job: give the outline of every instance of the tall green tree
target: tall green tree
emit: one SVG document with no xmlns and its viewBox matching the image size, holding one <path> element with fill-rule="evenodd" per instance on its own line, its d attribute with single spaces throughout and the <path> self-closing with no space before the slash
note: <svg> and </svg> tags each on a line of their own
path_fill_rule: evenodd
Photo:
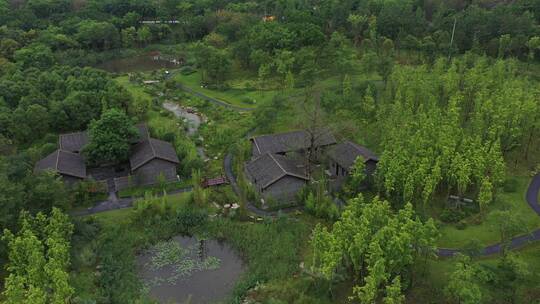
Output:
<svg viewBox="0 0 540 304">
<path fill-rule="evenodd" d="M 389 203 L 376 197 L 370 202 L 364 201 L 363 196 L 359 196 L 351 200 L 342 214 L 341 219 L 334 223 L 331 231 L 319 225 L 313 231 L 311 242 L 314 252 L 313 263 L 314 271 L 319 272 L 325 279 L 332 280 L 338 274 L 350 274 L 354 280 L 361 283 L 354 287 L 352 297 L 363 303 L 371 303 L 383 296 L 387 297 L 389 303 L 398 303 L 402 300 L 400 278 L 406 278 L 407 282 L 412 282 L 414 264 L 429 257 L 434 251 L 434 245 L 438 234 L 432 219 L 424 223 L 417 218 L 412 209 L 412 205 L 408 204 L 401 210 L 396 213 L 392 211 Z"/>
<path fill-rule="evenodd" d="M 450 276 L 448 284 L 445 289 L 446 295 L 457 303 L 464 304 L 477 304 L 482 303 L 483 296 L 480 284 L 486 280 L 485 275 L 474 265 L 472 263 L 469 257 L 461 255 L 457 259 L 455 269 Z"/>
<path fill-rule="evenodd" d="M 130 143 L 139 135 L 131 119 L 122 111 L 115 109 L 110 109 L 102 114 L 100 119 L 91 122 L 89 129 L 89 144 L 85 147 L 83 152 L 86 156 L 88 161 L 93 164 L 110 162 L 117 163 L 127 160 L 129 156 L 130 148 Z"/>
<path fill-rule="evenodd" d="M 73 226 L 70 222 L 68 216 L 64 214 L 58 209 L 54 208 L 48 218 L 42 212 L 33 217 L 26 213 L 21 213 L 20 230 L 15 234 L 8 230 L 4 231 L 3 239 L 8 245 L 8 252 L 9 261 L 7 266 L 8 276 L 5 281 L 5 288 L 3 295 L 7 304 L 16 303 L 44 304 L 49 303 L 67 303 L 75 291 L 69 284 L 70 248 L 70 240 L 73 230 Z"/>
</svg>

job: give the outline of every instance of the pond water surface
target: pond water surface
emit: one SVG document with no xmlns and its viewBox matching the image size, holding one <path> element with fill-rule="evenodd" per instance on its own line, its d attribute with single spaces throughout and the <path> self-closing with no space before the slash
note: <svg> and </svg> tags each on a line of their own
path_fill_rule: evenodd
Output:
<svg viewBox="0 0 540 304">
<path fill-rule="evenodd" d="M 151 297 L 161 303 L 189 303 L 193 304 L 204 303 L 218 303 L 227 298 L 245 268 L 240 256 L 229 246 L 225 243 L 212 240 L 198 240 L 192 237 L 177 236 L 167 242 L 163 242 L 137 256 L 137 262 L 139 274 Z M 173 254 L 179 250 L 183 252 L 180 259 L 173 258 L 174 263 L 164 263 L 165 260 L 170 261 Z M 175 248 L 171 251 L 171 245 Z"/>
<path fill-rule="evenodd" d="M 146 55 L 140 56 L 110 60 L 97 65 L 94 67 L 113 73 L 117 73 L 140 72 L 157 70 L 163 68 L 169 69 L 174 68 L 179 66 L 167 60 L 157 59 L 155 61 L 153 57 Z"/>
</svg>

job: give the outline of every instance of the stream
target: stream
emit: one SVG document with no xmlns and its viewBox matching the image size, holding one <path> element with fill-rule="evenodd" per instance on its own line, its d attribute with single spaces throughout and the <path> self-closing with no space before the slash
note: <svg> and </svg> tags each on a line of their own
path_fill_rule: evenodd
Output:
<svg viewBox="0 0 540 304">
<path fill-rule="evenodd" d="M 184 108 L 175 103 L 171 102 L 164 102 L 163 107 L 174 114 L 177 118 L 183 118 L 187 122 L 188 126 L 188 135 L 195 135 L 202 121 L 201 117 L 195 113 L 191 113 Z"/>
<path fill-rule="evenodd" d="M 199 127 L 203 120 L 201 116 L 195 113 L 193 113 L 175 103 L 171 102 L 164 102 L 162 106 L 167 110 L 173 113 L 177 118 L 181 118 L 186 122 L 188 127 L 187 133 L 190 137 L 197 133 Z M 200 157 L 204 160 L 208 159 L 205 153 L 204 148 L 200 147 L 197 147 L 197 152 Z"/>
</svg>

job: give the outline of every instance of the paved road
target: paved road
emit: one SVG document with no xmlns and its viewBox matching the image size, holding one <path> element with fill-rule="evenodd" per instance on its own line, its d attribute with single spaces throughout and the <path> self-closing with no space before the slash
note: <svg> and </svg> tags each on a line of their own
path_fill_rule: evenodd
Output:
<svg viewBox="0 0 540 304">
<path fill-rule="evenodd" d="M 540 173 L 533 177 L 530 183 L 526 193 L 526 201 L 536 214 L 540 216 L 540 202 L 538 201 L 538 197 L 540 189 Z M 528 234 L 524 235 L 518 236 L 512 239 L 508 245 L 510 249 L 518 248 L 531 242 L 540 240 L 540 228 Z M 500 253 L 502 249 L 502 245 L 499 243 L 497 244 L 491 245 L 484 248 L 483 249 L 480 254 L 485 256 L 486 255 L 490 255 Z M 442 257 L 450 257 L 461 251 L 457 249 L 441 248 L 437 249 L 437 254 Z"/>
<path fill-rule="evenodd" d="M 530 184 L 526 194 L 526 199 L 530 207 L 540 216 L 540 203 L 538 200 L 538 196 L 540 189 L 540 173 L 538 173 L 538 174 L 534 176 Z"/>
</svg>

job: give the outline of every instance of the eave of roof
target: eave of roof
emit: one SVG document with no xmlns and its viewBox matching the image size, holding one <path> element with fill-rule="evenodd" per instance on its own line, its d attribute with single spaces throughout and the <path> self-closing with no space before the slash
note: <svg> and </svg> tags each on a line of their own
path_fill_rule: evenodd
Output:
<svg viewBox="0 0 540 304">
<path fill-rule="evenodd" d="M 264 154 L 259 156 L 250 162 L 251 163 L 257 162 L 266 157 L 268 157 L 273 161 L 271 162 L 275 163 L 280 170 L 280 174 L 275 176 L 274 178 L 265 183 L 266 184 L 261 185 L 262 189 L 266 189 L 267 188 L 282 178 L 286 176 L 290 176 L 309 181 L 308 177 L 304 175 L 297 174 L 288 170 L 284 168 L 278 159 L 276 159 L 276 156 L 270 153 L 266 153 Z"/>
<path fill-rule="evenodd" d="M 169 158 L 157 153 L 156 152 L 154 145 L 155 141 L 159 141 L 156 139 L 152 138 L 148 138 L 148 139 L 136 145 L 143 145 L 147 144 L 150 147 L 152 154 L 139 163 L 134 165 L 132 159 L 130 159 L 131 170 L 135 170 L 141 167 L 149 162 L 154 159 L 159 159 L 171 162 L 177 164 L 179 163 L 178 157 L 174 158 Z M 167 142 L 163 142 L 166 143 L 170 145 L 171 144 Z"/>
</svg>

